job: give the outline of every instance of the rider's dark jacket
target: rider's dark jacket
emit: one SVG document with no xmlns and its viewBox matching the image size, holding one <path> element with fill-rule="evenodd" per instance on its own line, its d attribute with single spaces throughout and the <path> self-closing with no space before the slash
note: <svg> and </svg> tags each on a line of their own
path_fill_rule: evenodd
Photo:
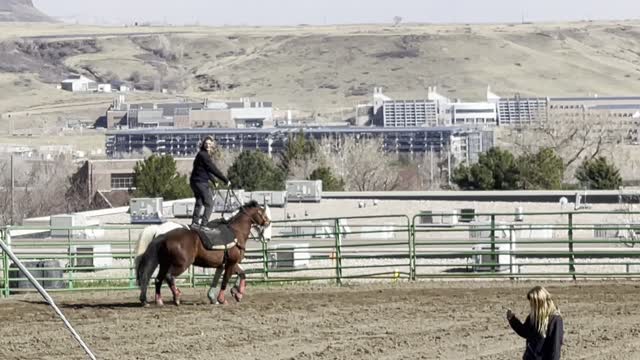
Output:
<svg viewBox="0 0 640 360">
<path fill-rule="evenodd" d="M 215 182 L 216 177 L 224 182 L 224 184 L 228 183 L 229 181 L 225 175 L 221 172 L 213 162 L 209 154 L 206 150 L 200 150 L 196 156 L 193 163 L 193 168 L 190 179 L 191 183 L 205 183 L 210 180 Z"/>
</svg>

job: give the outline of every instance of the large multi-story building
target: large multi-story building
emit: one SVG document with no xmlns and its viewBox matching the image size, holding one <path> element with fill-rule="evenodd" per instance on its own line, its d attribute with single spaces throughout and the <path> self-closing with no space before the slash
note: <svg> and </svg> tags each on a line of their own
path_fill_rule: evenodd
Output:
<svg viewBox="0 0 640 360">
<path fill-rule="evenodd" d="M 139 128 L 154 128 L 171 127 L 175 128 L 218 127 L 258 128 L 273 123 L 273 113 L 272 102 L 253 102 L 243 98 L 238 102 L 184 102 L 162 103 L 149 103 L 129 104 L 124 101 L 124 95 L 119 95 L 106 113 L 107 129 L 124 128 L 132 129 Z"/>
<path fill-rule="evenodd" d="M 621 97 L 561 97 L 539 98 L 522 98 L 517 95 L 512 98 L 500 98 L 494 95 L 491 100 L 497 104 L 498 112 L 498 125 L 503 126 L 525 126 L 545 122 L 551 120 L 570 122 L 574 120 L 584 123 L 588 119 L 592 120 L 597 119 L 604 121 L 612 121 L 620 126 L 639 125 L 633 119 L 640 118 L 640 97 L 635 96 Z"/>
<path fill-rule="evenodd" d="M 502 98 L 497 100 L 498 126 L 526 126 L 541 122 L 545 122 L 548 118 L 548 99 L 544 98 L 522 98 L 518 96 L 511 98 Z"/>
<path fill-rule="evenodd" d="M 409 127 L 437 126 L 436 106 L 434 102 L 426 100 L 392 100 L 384 102 L 382 107 L 383 111 L 383 126 L 388 128 Z"/>
<path fill-rule="evenodd" d="M 468 102 L 454 101 L 438 93 L 436 88 L 429 87 L 427 93 L 427 99 L 421 100 L 394 100 L 384 95 L 381 88 L 374 88 L 373 106 L 374 124 L 389 128 L 414 127 L 463 126 L 497 126 L 497 112 L 495 103 L 487 102 Z"/>
<path fill-rule="evenodd" d="M 562 117 L 580 117 L 591 114 L 615 118 L 629 118 L 634 116 L 640 109 L 640 97 L 636 96 L 620 97 L 602 97 L 595 96 L 591 97 L 555 97 L 549 99 L 549 112 L 550 116 Z"/>
<path fill-rule="evenodd" d="M 386 152 L 401 153 L 452 152 L 452 156 L 459 161 L 475 162 L 480 154 L 495 145 L 493 130 L 470 129 L 459 127 L 418 127 L 396 128 L 364 127 L 324 127 L 310 128 L 282 127 L 280 128 L 246 129 L 219 128 L 207 129 L 136 129 L 112 131 L 107 132 L 106 152 L 109 157 L 116 158 L 129 154 L 147 151 L 160 154 L 170 154 L 177 157 L 190 156 L 196 153 L 201 140 L 208 135 L 213 136 L 221 148 L 234 151 L 257 150 L 271 155 L 281 153 L 285 148 L 287 142 L 291 136 L 301 133 L 308 138 L 319 140 L 333 140 L 348 137 L 357 139 L 370 138 L 381 138 Z"/>
</svg>

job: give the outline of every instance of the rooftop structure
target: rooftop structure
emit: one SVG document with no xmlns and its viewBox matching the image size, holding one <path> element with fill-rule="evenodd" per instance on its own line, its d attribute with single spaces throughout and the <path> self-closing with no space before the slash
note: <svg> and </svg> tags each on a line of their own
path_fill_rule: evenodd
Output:
<svg viewBox="0 0 640 360">
<path fill-rule="evenodd" d="M 273 119 L 273 110 L 271 102 L 253 102 L 247 99 L 242 99 L 238 102 L 210 102 L 206 100 L 201 102 L 140 103 L 136 104 L 127 104 L 123 94 L 115 98 L 113 104 L 106 112 L 107 125 L 108 129 L 123 128 L 127 129 L 158 127 L 190 128 L 197 127 L 244 127 L 259 128 L 271 123 Z"/>
</svg>

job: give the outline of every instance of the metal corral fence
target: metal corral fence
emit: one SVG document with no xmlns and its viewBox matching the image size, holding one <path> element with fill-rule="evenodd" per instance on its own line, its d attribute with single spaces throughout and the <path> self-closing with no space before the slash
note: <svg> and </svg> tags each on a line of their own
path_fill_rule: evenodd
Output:
<svg viewBox="0 0 640 360">
<path fill-rule="evenodd" d="M 410 218 L 404 215 L 372 216 L 274 221 L 271 241 L 265 242 L 250 240 L 243 265 L 251 282 L 331 281 L 338 284 L 350 280 L 402 279 L 499 278 L 517 279 L 526 278 L 627 278 L 640 276 L 640 212 L 621 211 L 615 212 L 580 211 L 545 213 L 421 213 Z M 134 266 L 137 240 L 144 226 L 123 225 L 61 228 L 41 227 L 11 227 L 0 229 L 0 240 L 7 244 L 34 276 L 45 288 L 54 291 L 136 289 Z M 7 254 L 2 252 L 0 293 L 4 296 L 33 290 L 26 278 L 11 262 Z M 210 283 L 213 270 L 192 267 L 178 279 L 185 286 L 204 286 Z"/>
</svg>

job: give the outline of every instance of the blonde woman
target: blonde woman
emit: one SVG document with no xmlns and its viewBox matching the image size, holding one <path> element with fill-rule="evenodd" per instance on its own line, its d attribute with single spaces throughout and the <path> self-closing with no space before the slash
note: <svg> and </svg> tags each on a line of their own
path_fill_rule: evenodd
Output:
<svg viewBox="0 0 640 360">
<path fill-rule="evenodd" d="M 558 309 L 549 293 L 544 287 L 536 286 L 528 292 L 527 297 L 530 304 L 530 312 L 523 324 L 510 309 L 507 312 L 507 318 L 512 328 L 517 334 L 526 339 L 526 349 L 522 360 L 559 360 L 560 358 L 564 332 L 563 325 L 563 320 Z"/>
</svg>

